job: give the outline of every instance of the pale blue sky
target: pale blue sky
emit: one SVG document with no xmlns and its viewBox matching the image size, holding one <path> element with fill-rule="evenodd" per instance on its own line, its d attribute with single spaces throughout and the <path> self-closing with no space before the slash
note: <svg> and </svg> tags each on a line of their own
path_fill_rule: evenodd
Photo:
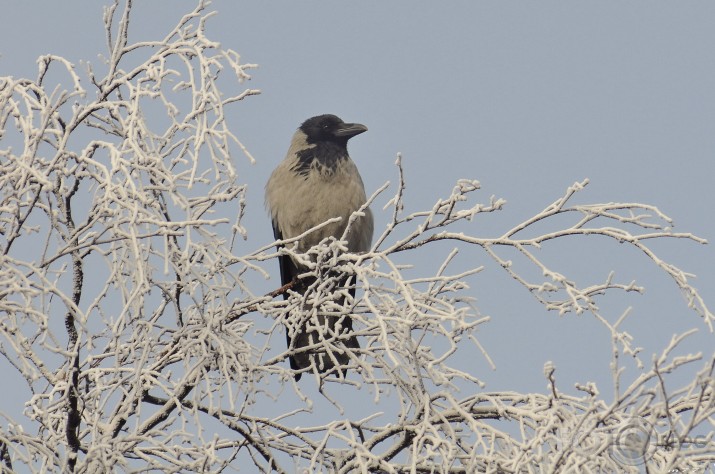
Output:
<svg viewBox="0 0 715 474">
<path fill-rule="evenodd" d="M 230 124 L 258 162 L 251 167 L 240 155 L 235 160 L 249 185 L 248 250 L 272 241 L 269 221 L 263 209 L 263 186 L 271 170 L 285 154 L 291 134 L 305 117 L 332 112 L 347 120 L 366 124 L 370 130 L 349 143 L 369 192 L 397 176 L 393 165 L 396 153 L 402 151 L 408 180 L 407 209 L 425 208 L 449 192 L 457 178 L 475 178 L 483 184 L 482 201 L 494 194 L 509 201 L 503 212 L 475 220 L 471 233 L 493 237 L 548 205 L 576 180 L 592 179 L 578 202 L 636 201 L 655 205 L 675 220 L 676 228 L 715 241 L 715 220 L 712 216 L 715 134 L 715 3 L 650 1 L 542 2 L 489 1 L 423 2 L 224 2 L 213 4 L 220 13 L 210 22 L 209 34 L 242 55 L 243 61 L 260 64 L 247 86 L 263 92 L 231 108 Z M 478 334 L 498 368 L 492 373 L 478 352 L 463 355 L 463 362 L 488 383 L 487 390 L 544 391 L 543 363 L 553 359 L 562 390 L 591 379 L 608 388 L 609 334 L 589 315 L 559 317 L 542 309 L 531 296 L 482 253 L 471 251 L 467 257 L 487 268 L 471 282 L 480 312 L 493 318 Z M 627 327 L 647 354 L 660 351 L 674 332 L 694 327 L 701 329 L 688 348 L 711 354 L 715 344 L 696 314 L 688 310 L 676 287 L 642 253 L 604 240 L 587 239 L 554 243 L 543 252 L 555 269 L 580 282 L 600 282 L 612 268 L 623 281 L 634 279 L 647 288 L 645 295 L 615 294 L 601 305 L 611 321 L 630 305 L 634 309 Z M 7 2 L 0 18 L 0 73 L 35 78 L 37 55 L 49 53 L 93 61 L 106 52 L 101 23 L 101 2 Z M 654 245 L 671 262 L 697 275 L 694 283 L 714 307 L 714 248 L 681 240 Z M 133 39 L 157 39 L 194 2 L 155 0 L 136 3 Z M 261 283 L 267 292 L 279 283 L 276 263 L 275 280 Z M 385 223 L 389 214 L 376 210 L 377 226 Z M 0 374 L 11 370 L 0 360 Z"/>
</svg>

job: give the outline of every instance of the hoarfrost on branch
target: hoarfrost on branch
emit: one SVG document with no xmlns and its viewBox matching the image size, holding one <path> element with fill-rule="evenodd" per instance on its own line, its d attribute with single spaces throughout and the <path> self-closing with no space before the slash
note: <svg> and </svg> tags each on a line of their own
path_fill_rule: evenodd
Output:
<svg viewBox="0 0 715 474">
<path fill-rule="evenodd" d="M 698 468 L 713 460 L 712 438 L 692 440 L 693 432 L 714 432 L 714 355 L 690 352 L 682 346 L 692 330 L 676 335 L 655 360 L 642 360 L 632 336 L 620 328 L 629 310 L 617 318 L 600 312 L 598 299 L 615 291 L 642 292 L 636 282 L 620 282 L 613 272 L 600 282 L 579 286 L 539 254 L 542 245 L 558 245 L 562 238 L 598 235 L 641 252 L 679 288 L 704 327 L 712 333 L 715 318 L 685 272 L 660 258 L 648 243 L 664 239 L 703 240 L 691 234 L 672 232 L 671 219 L 652 206 L 635 203 L 573 204 L 589 180 L 576 183 L 541 212 L 493 238 L 478 235 L 473 224 L 486 214 L 502 211 L 504 199 L 478 200 L 479 182 L 463 179 L 426 211 L 408 212 L 402 163 L 398 154 L 396 185 L 385 184 L 370 197 L 370 204 L 390 216 L 370 252 L 360 255 L 341 254 L 341 241 L 326 241 L 305 256 L 295 254 L 288 240 L 279 252 L 275 242 L 252 242 L 242 219 L 247 203 L 240 168 L 254 160 L 226 123 L 226 108 L 260 91 L 238 87 L 255 65 L 242 63 L 238 54 L 209 39 L 211 9 L 203 0 L 160 40 L 131 43 L 132 1 L 107 6 L 104 17 L 108 53 L 101 65 L 73 64 L 54 54 L 39 58 L 37 79 L 0 78 L 0 346 L 5 366 L 22 376 L 26 386 L 11 389 L 27 397 L 23 414 L 0 413 L 0 461 L 6 471 L 24 466 L 43 472 L 161 471 L 232 472 L 247 463 L 262 471 L 291 472 L 299 466 L 315 472 L 639 472 L 641 462 L 654 472 Z M 558 386 L 554 364 L 544 366 L 546 393 L 489 392 L 477 375 L 454 361 L 478 358 L 493 366 L 476 330 L 490 319 L 480 314 L 468 289 L 486 267 L 466 264 L 460 256 L 475 249 L 490 258 L 547 309 L 562 313 L 590 313 L 611 332 L 614 394 L 605 397 L 592 381 L 570 390 Z M 288 369 L 283 322 L 301 317 L 305 302 L 294 292 L 287 301 L 275 297 L 290 287 L 266 294 L 255 290 L 278 270 L 275 259 L 281 251 L 303 259 L 319 279 L 310 296 L 312 304 L 334 312 L 351 311 L 362 348 L 352 353 L 348 378 L 311 376 L 297 385 Z M 353 274 L 362 293 L 352 308 L 333 304 L 336 278 L 327 268 Z M 694 364 L 702 365 L 695 378 L 678 388 L 665 381 L 669 375 Z M 508 248 L 543 278 L 526 277 L 503 252 Z M 622 360 L 636 361 L 641 374 L 625 381 Z M 557 216 L 572 217 L 571 224 L 538 232 Z M 646 441 L 634 448 L 628 440 Z M 418 263 L 438 262 L 435 269 Z M 327 420 L 321 412 L 338 413 Z"/>
</svg>

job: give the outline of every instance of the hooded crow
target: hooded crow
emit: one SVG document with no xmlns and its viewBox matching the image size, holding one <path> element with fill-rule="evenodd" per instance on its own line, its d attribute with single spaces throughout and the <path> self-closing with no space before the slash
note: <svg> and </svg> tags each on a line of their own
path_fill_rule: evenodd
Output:
<svg viewBox="0 0 715 474">
<path fill-rule="evenodd" d="M 294 134 L 286 157 L 273 172 L 266 185 L 265 193 L 266 205 L 271 217 L 275 238 L 279 240 L 293 238 L 332 218 L 341 217 L 340 221 L 325 226 L 298 240 L 296 252 L 304 253 L 327 237 L 339 239 L 343 236 L 351 215 L 366 203 L 366 196 L 363 182 L 355 164 L 348 155 L 347 143 L 350 138 L 366 131 L 368 127 L 355 123 L 346 123 L 334 115 L 327 114 L 313 117 L 303 122 Z M 334 372 L 335 366 L 342 373 L 350 359 L 345 350 L 336 349 L 328 354 L 327 347 L 343 346 L 347 349 L 359 348 L 359 344 L 355 336 L 343 337 L 340 342 L 335 339 L 337 327 L 343 335 L 352 333 L 352 321 L 349 315 L 338 317 L 319 314 L 312 321 L 307 310 L 304 319 L 294 328 L 286 328 L 288 348 L 294 352 L 289 356 L 291 368 L 296 371 L 294 379 L 299 380 L 303 371 L 312 368 L 321 373 Z M 371 246 L 374 226 L 372 212 L 368 208 L 351 225 L 346 238 L 348 251 L 356 253 L 368 251 Z M 309 270 L 289 256 L 279 256 L 281 279 L 283 286 Z M 309 277 L 295 282 L 292 289 L 303 295 L 315 280 Z M 327 340 L 331 342 L 318 349 L 299 351 L 304 347 L 322 343 Z M 338 283 L 336 289 L 343 288 L 350 283 L 346 277 Z M 354 299 L 356 290 L 353 285 L 348 291 Z M 342 306 L 346 302 L 344 297 L 336 301 Z M 284 298 L 288 300 L 288 293 L 284 293 Z"/>
</svg>

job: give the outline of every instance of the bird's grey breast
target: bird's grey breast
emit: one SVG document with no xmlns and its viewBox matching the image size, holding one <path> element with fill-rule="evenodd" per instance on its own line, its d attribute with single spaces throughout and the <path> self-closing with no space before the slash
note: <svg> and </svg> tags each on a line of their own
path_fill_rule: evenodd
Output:
<svg viewBox="0 0 715 474">
<path fill-rule="evenodd" d="M 340 222 L 330 224 L 302 239 L 299 245 L 299 251 L 306 251 L 328 236 L 341 237 L 353 212 L 357 211 L 366 201 L 364 186 L 356 165 L 349 157 L 345 156 L 328 165 L 316 158 L 307 167 L 297 159 L 289 160 L 293 163 L 285 163 L 290 170 L 282 170 L 280 178 L 290 178 L 281 186 L 287 192 L 276 195 L 271 204 L 271 195 L 268 196 L 273 218 L 281 230 L 284 238 L 294 237 L 332 218 L 341 217 Z M 363 251 L 368 250 L 372 236 L 372 214 L 368 214 L 355 222 L 348 237 L 348 243 L 351 251 Z"/>
</svg>

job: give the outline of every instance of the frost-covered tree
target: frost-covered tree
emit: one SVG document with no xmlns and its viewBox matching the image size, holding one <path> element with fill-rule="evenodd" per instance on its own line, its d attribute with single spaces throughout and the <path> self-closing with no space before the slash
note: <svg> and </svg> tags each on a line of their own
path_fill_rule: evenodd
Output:
<svg viewBox="0 0 715 474">
<path fill-rule="evenodd" d="M 462 179 L 428 210 L 408 211 L 401 159 L 396 157 L 396 185 L 385 184 L 371 195 L 370 204 L 390 216 L 368 253 L 345 254 L 340 241 L 326 241 L 300 256 L 290 242 L 256 242 L 243 220 L 245 206 L 263 206 L 246 200 L 241 167 L 253 160 L 225 120 L 225 111 L 258 92 L 240 85 L 253 65 L 241 63 L 238 53 L 210 40 L 210 10 L 203 0 L 165 35 L 151 41 L 132 42 L 132 1 L 108 5 L 104 17 L 108 50 L 101 64 L 74 64 L 55 54 L 41 57 L 36 79 L 0 77 L 0 334 L 3 371 L 16 370 L 26 385 L 3 389 L 27 400 L 21 414 L 4 405 L 0 414 L 0 460 L 4 472 L 232 472 L 236 471 L 291 472 L 574 472 L 690 472 L 715 459 L 711 436 L 693 440 L 694 434 L 715 431 L 714 355 L 682 350 L 688 331 L 675 336 L 657 359 L 642 361 L 632 337 L 620 327 L 628 312 L 614 322 L 599 311 L 599 298 L 614 291 L 641 291 L 635 283 L 620 283 L 614 274 L 597 284 L 577 285 L 538 252 L 542 245 L 556 246 L 567 237 L 599 236 L 643 253 L 684 292 L 688 305 L 712 334 L 715 318 L 682 270 L 661 259 L 649 243 L 665 239 L 703 240 L 693 235 L 671 231 L 670 219 L 653 206 L 634 203 L 574 204 L 574 197 L 589 181 L 577 182 L 543 211 L 494 237 L 480 236 L 476 223 L 486 214 L 502 210 L 502 199 L 479 200 L 479 182 Z M 613 391 L 607 398 L 591 381 L 570 390 L 558 385 L 554 366 L 545 365 L 545 393 L 489 392 L 475 373 L 460 368 L 459 359 L 488 358 L 475 333 L 486 321 L 471 298 L 468 283 L 483 269 L 457 257 L 473 249 L 487 255 L 547 309 L 566 313 L 589 313 L 611 331 Z M 316 312 L 351 316 L 362 347 L 351 352 L 347 378 L 309 373 L 297 384 L 287 363 L 284 327 L 315 317 Z M 277 256 L 288 254 L 307 263 L 317 281 L 303 297 L 286 286 L 264 295 L 265 277 L 277 282 Z M 354 275 L 359 297 L 342 307 L 336 283 L 343 274 Z M 675 387 L 667 378 L 694 363 L 702 366 L 688 382 Z M 314 348 L 328 353 L 341 350 L 338 333 Z M 624 360 L 637 361 L 640 373 L 627 379 L 621 368 Z"/>
</svg>

